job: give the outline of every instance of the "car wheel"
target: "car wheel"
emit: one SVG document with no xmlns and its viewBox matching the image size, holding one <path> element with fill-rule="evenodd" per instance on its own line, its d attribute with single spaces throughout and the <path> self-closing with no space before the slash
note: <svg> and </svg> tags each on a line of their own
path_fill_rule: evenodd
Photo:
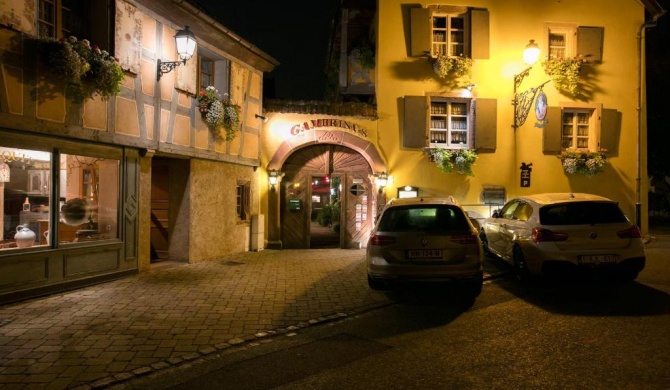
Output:
<svg viewBox="0 0 670 390">
<path fill-rule="evenodd" d="M 469 297 L 474 298 L 478 297 L 481 294 L 483 286 L 483 276 L 480 275 L 479 277 L 472 281 L 467 282 L 465 286 L 465 292 Z"/>
<path fill-rule="evenodd" d="M 483 228 L 480 232 L 480 237 L 482 244 L 483 254 L 486 256 L 493 256 L 493 255 L 489 248 L 488 244 L 488 240 L 485 234 Z"/>
<path fill-rule="evenodd" d="M 518 281 L 525 283 L 531 282 L 531 275 L 528 269 L 525 257 L 522 251 L 518 246 L 513 249 L 513 267 L 514 273 Z"/>
<path fill-rule="evenodd" d="M 383 282 L 379 281 L 368 275 L 368 286 L 374 290 L 382 291 L 383 290 L 387 290 L 388 286 Z"/>
<path fill-rule="evenodd" d="M 627 271 L 623 271 L 619 277 L 621 281 L 626 283 L 631 282 L 632 282 L 638 277 L 639 273 L 640 272 L 634 271 L 629 270 Z"/>
</svg>

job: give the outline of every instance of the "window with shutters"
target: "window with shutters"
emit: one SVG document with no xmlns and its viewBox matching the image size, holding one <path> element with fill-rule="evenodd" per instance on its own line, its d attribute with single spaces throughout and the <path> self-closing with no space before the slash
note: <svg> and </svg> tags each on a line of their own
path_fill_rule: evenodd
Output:
<svg viewBox="0 0 670 390">
<path fill-rule="evenodd" d="M 198 84 L 202 90 L 209 86 L 214 86 L 220 95 L 229 94 L 230 92 L 230 61 L 220 56 L 218 56 L 204 49 L 198 49 L 198 59 L 199 63 L 198 70 Z"/>
<path fill-rule="evenodd" d="M 595 122 L 593 109 L 578 109 L 564 108 L 562 112 L 562 122 L 561 143 L 562 149 L 569 149 L 598 150 L 598 143 L 594 133 L 596 133 L 594 124 Z"/>
<path fill-rule="evenodd" d="M 432 18 L 431 41 L 431 57 L 437 57 L 438 55 L 457 56 L 465 56 L 470 54 L 467 46 L 466 23 L 466 15 L 462 14 L 433 14 Z"/>
<path fill-rule="evenodd" d="M 249 220 L 250 216 L 250 183 L 247 181 L 238 181 L 237 185 L 236 208 L 236 212 L 239 220 L 244 221 Z"/>
<path fill-rule="evenodd" d="M 475 59 L 489 59 L 489 14 L 487 10 L 458 6 L 441 5 L 424 8 L 410 8 L 411 39 L 410 46 L 410 57 L 421 57 L 428 56 L 436 59 L 439 55 L 448 56 L 463 56 Z"/>
<path fill-rule="evenodd" d="M 576 56 L 575 47 L 576 29 L 577 25 L 565 24 L 547 24 L 545 27 L 545 36 L 546 44 L 544 47 L 546 50 L 545 54 L 548 58 L 559 59 L 570 58 Z"/>
<path fill-rule="evenodd" d="M 453 99 L 432 97 L 430 101 L 430 110 L 429 147 L 457 149 L 468 149 L 471 145 L 471 105 L 469 99 Z"/>
<path fill-rule="evenodd" d="M 88 37 L 86 24 L 89 20 L 89 1 L 79 0 L 38 0 L 38 38 L 51 38 L 58 39 L 73 36 L 80 38 Z"/>
</svg>

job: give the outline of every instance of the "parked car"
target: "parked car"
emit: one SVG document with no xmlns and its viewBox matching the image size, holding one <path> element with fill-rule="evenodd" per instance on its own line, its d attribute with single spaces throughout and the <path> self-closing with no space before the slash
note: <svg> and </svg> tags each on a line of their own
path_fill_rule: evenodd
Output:
<svg viewBox="0 0 670 390">
<path fill-rule="evenodd" d="M 482 246 L 478 232 L 461 206 L 452 198 L 418 198 L 394 199 L 388 202 L 381 212 L 371 233 L 366 250 L 367 273 L 369 286 L 374 289 L 383 290 L 400 283 L 451 282 L 462 284 L 467 293 L 477 297 L 481 292 L 483 280 L 482 260 L 483 256 Z"/>
<path fill-rule="evenodd" d="M 527 281 L 536 275 L 554 275 L 563 276 L 585 274 L 606 274 L 630 281 L 634 280 L 645 266 L 646 256 L 640 231 L 624 214 L 615 201 L 601 196 L 583 193 L 545 193 L 514 198 L 505 204 L 500 212 L 482 222 L 480 234 L 485 254 L 493 254 L 512 264 L 517 278 L 522 281 Z"/>
</svg>

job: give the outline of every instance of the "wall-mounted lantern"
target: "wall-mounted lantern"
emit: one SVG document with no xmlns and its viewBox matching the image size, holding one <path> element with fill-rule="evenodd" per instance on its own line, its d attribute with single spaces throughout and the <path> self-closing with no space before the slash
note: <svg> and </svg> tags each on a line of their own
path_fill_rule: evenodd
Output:
<svg viewBox="0 0 670 390">
<path fill-rule="evenodd" d="M 532 99 L 535 95 L 537 89 L 541 88 L 541 86 L 522 93 L 517 93 L 517 90 L 520 86 L 523 80 L 529 73 L 534 64 L 536 63 L 540 53 L 540 49 L 534 40 L 530 40 L 524 51 L 523 56 L 527 68 L 518 74 L 514 75 L 514 98 L 513 102 L 514 110 L 514 120 L 513 127 L 515 130 L 525 122 L 531 106 L 532 106 Z"/>
<path fill-rule="evenodd" d="M 375 182 L 377 186 L 379 189 L 379 193 L 382 193 L 384 189 L 387 185 L 389 180 L 388 174 L 385 172 L 380 172 L 382 173 L 375 174 Z"/>
<path fill-rule="evenodd" d="M 197 42 L 194 34 L 190 31 L 188 26 L 184 26 L 186 27 L 176 33 L 175 38 L 178 53 L 180 61 L 165 61 L 157 60 L 157 81 L 160 81 L 161 76 L 173 70 L 176 66 L 185 65 L 187 60 L 191 58 L 195 51 Z"/>
<path fill-rule="evenodd" d="M 274 169 L 268 171 L 268 177 L 269 183 L 271 186 L 271 190 L 274 191 L 275 187 L 278 182 L 279 178 L 283 176 L 285 174 L 282 172 L 278 171 Z"/>
</svg>

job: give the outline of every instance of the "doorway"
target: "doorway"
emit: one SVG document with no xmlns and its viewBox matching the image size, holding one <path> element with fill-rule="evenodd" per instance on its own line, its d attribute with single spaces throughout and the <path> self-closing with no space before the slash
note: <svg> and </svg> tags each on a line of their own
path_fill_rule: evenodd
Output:
<svg viewBox="0 0 670 390">
<path fill-rule="evenodd" d="M 340 180 L 340 176 L 313 176 L 311 179 L 311 192 L 310 233 L 310 248 L 339 248 L 341 244 L 340 241 L 340 193 L 341 189 Z"/>
<path fill-rule="evenodd" d="M 190 200 L 189 193 L 189 180 L 190 164 L 189 160 L 174 159 L 159 157 L 152 158 L 151 185 L 150 262 L 155 263 L 166 261 L 188 261 Z"/>
<path fill-rule="evenodd" d="M 286 159 L 281 170 L 286 174 L 282 180 L 280 196 L 280 210 L 281 238 L 283 247 L 289 249 L 324 248 L 364 248 L 370 230 L 376 203 L 377 194 L 370 178 L 372 170 L 368 162 L 359 152 L 341 145 L 329 144 L 315 144 L 296 150 Z"/>
</svg>

